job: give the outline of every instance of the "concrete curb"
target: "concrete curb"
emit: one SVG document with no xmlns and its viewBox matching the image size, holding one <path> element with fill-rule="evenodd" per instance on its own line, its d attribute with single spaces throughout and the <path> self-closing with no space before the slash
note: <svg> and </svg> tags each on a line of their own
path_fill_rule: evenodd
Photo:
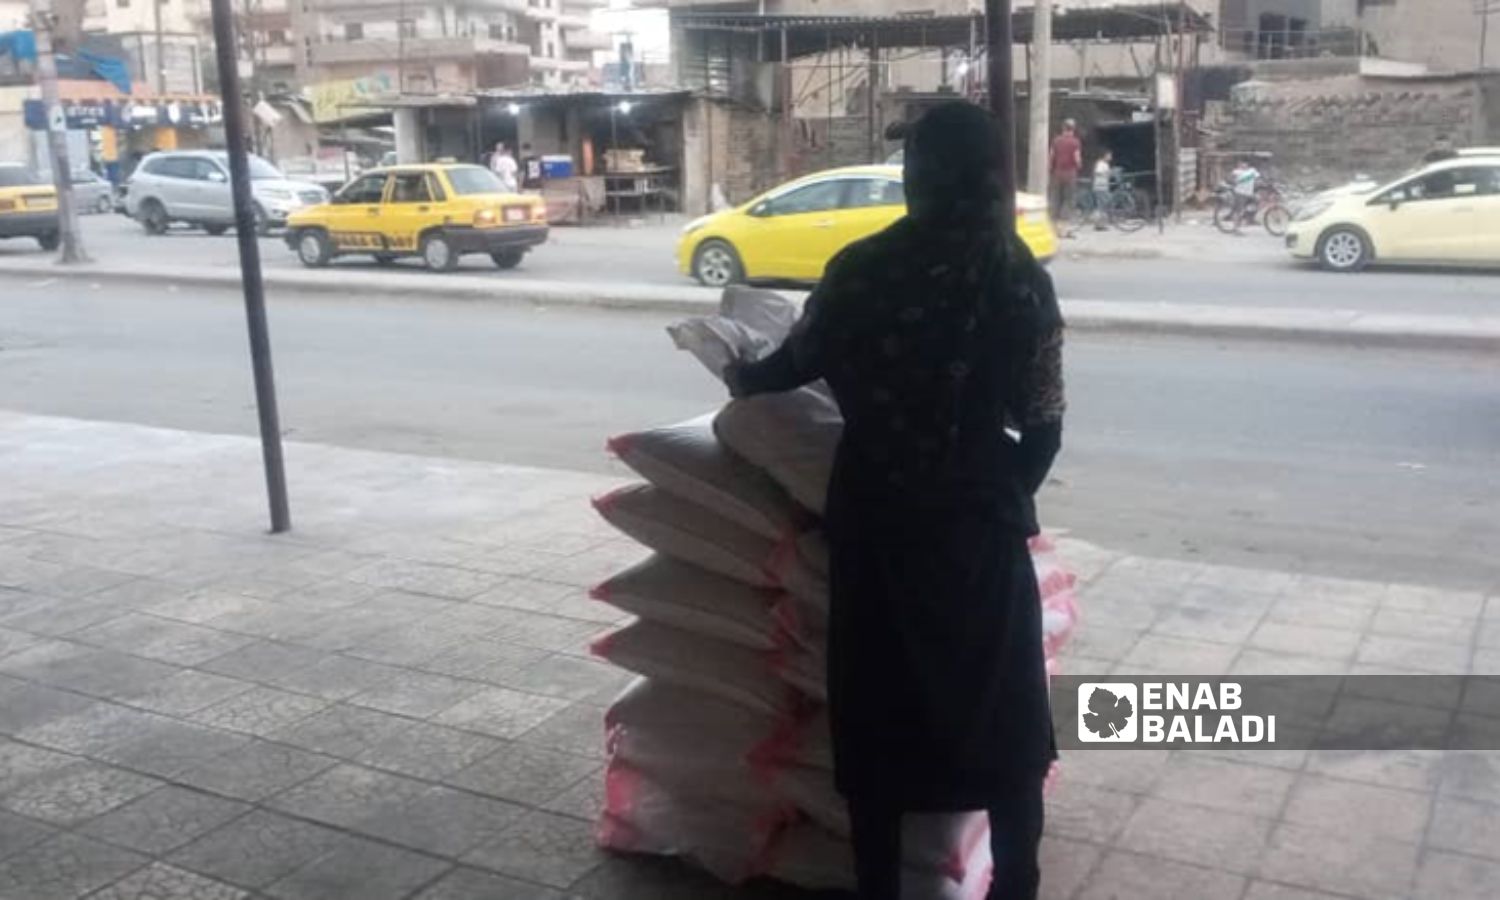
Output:
<svg viewBox="0 0 1500 900">
<path fill-rule="evenodd" d="M 1063 310 L 1072 331 L 1083 333 L 1189 337 L 1203 339 L 1293 342 L 1305 344 L 1490 353 L 1500 352 L 1500 316 L 1453 316 L 1371 313 L 1348 310 L 1284 308 L 1256 308 L 1170 303 L 1141 304 L 1083 300 L 1063 301 Z M 527 307 L 597 309 L 695 315 L 716 309 L 720 293 L 706 288 L 549 282 L 424 273 L 360 273 L 273 271 L 266 274 L 267 288 L 346 296 L 351 299 L 374 296 L 406 298 L 423 294 L 442 299 L 493 302 Z M 98 265 L 64 269 L 51 262 L 0 262 L 0 278 L 67 279 L 239 289 L 238 270 L 186 270 L 168 275 L 144 269 Z"/>
</svg>

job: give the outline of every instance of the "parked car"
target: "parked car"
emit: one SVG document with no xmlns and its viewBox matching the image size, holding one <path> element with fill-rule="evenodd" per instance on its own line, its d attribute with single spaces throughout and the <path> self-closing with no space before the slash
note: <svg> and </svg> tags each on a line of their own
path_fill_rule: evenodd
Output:
<svg viewBox="0 0 1500 900">
<path fill-rule="evenodd" d="M 676 249 L 680 271 L 713 288 L 742 281 L 818 282 L 831 258 L 851 242 L 883 230 L 906 213 L 901 167 L 894 165 L 872 165 L 828 170 L 797 179 L 765 193 L 740 206 L 694 220 L 684 228 Z M 1047 261 L 1057 252 L 1057 239 L 1044 199 L 1027 193 L 1017 196 L 1017 231 L 1039 260 Z"/>
<path fill-rule="evenodd" d="M 221 234 L 235 223 L 227 153 L 220 151 L 193 150 L 156 152 L 144 158 L 126 184 L 126 211 L 151 234 L 163 234 L 175 221 L 201 227 L 211 234 Z M 284 223 L 294 211 L 327 202 L 329 194 L 324 188 L 309 182 L 290 180 L 265 160 L 251 154 L 249 163 L 256 229 L 261 235 Z"/>
<path fill-rule="evenodd" d="M 1500 264 L 1500 150 L 1468 150 L 1427 165 L 1382 186 L 1363 186 L 1357 190 L 1345 189 L 1322 194 L 1298 208 L 1286 239 L 1286 246 L 1295 258 L 1315 260 L 1328 270 L 1354 273 L 1374 263 L 1489 265 Z"/>
<path fill-rule="evenodd" d="M 76 208 L 81 213 L 108 213 L 114 209 L 114 188 L 110 182 L 92 171 L 74 172 L 72 179 L 72 187 Z"/>
<path fill-rule="evenodd" d="M 60 237 L 60 228 L 56 192 L 52 184 L 38 175 L 26 165 L 18 163 L 0 163 L 0 238 L 33 237 L 45 251 L 58 248 Z"/>
<path fill-rule="evenodd" d="M 541 197 L 507 192 L 495 174 L 480 166 L 459 164 L 429 164 L 373 170 L 359 176 L 334 195 L 330 203 L 294 212 L 287 222 L 286 242 L 307 267 L 321 267 L 337 256 L 366 254 L 383 263 L 410 256 L 420 257 L 431 270 L 443 271 L 454 269 L 463 255 L 485 253 L 503 270 L 518 266 L 527 252 L 546 241 L 548 234 L 545 205 Z"/>
</svg>

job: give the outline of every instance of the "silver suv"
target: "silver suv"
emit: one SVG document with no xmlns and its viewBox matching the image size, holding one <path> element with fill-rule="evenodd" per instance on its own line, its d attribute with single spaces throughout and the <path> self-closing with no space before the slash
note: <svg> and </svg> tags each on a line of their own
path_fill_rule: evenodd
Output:
<svg viewBox="0 0 1500 900">
<path fill-rule="evenodd" d="M 202 227 L 211 234 L 221 234 L 235 223 L 227 154 L 222 151 L 164 151 L 147 156 L 125 184 L 126 214 L 140 222 L 149 234 L 163 234 L 174 221 Z M 290 180 L 266 160 L 250 155 L 249 163 L 257 231 L 263 235 L 276 225 L 284 225 L 288 215 L 299 209 L 328 202 L 328 191 L 314 183 Z"/>
</svg>

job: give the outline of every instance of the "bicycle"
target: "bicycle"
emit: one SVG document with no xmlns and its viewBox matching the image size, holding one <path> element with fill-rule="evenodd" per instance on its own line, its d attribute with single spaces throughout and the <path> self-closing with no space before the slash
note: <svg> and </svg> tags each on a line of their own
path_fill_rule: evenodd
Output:
<svg viewBox="0 0 1500 900">
<path fill-rule="evenodd" d="M 1144 205 L 1135 187 L 1133 176 L 1116 172 L 1111 179 L 1110 190 L 1102 196 L 1102 217 L 1107 224 L 1123 232 L 1130 233 L 1136 232 L 1146 225 L 1149 217 L 1143 212 Z M 1082 222 L 1094 221 L 1101 212 L 1101 196 L 1092 189 L 1080 192 L 1075 204 Z"/>
<path fill-rule="evenodd" d="M 1266 178 L 1257 185 L 1255 197 L 1249 203 L 1242 203 L 1229 185 L 1221 185 L 1217 190 L 1213 220 L 1216 227 L 1224 233 L 1239 233 L 1243 226 L 1261 224 L 1271 236 L 1280 237 L 1285 236 L 1292 217 L 1291 212 L 1284 200 L 1280 187 Z M 1234 214 L 1238 207 L 1239 215 Z"/>
</svg>

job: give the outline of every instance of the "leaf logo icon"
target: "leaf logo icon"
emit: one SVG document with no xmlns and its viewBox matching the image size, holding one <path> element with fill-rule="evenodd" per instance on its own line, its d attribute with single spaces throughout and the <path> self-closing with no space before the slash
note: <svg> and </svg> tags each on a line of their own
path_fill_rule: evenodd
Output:
<svg viewBox="0 0 1500 900">
<path fill-rule="evenodd" d="M 1082 725 L 1100 740 L 1129 740 L 1134 736 L 1125 734 L 1135 710 L 1128 695 L 1123 690 L 1118 694 L 1102 686 L 1095 686 L 1087 698 L 1087 711 L 1081 717 Z"/>
</svg>

